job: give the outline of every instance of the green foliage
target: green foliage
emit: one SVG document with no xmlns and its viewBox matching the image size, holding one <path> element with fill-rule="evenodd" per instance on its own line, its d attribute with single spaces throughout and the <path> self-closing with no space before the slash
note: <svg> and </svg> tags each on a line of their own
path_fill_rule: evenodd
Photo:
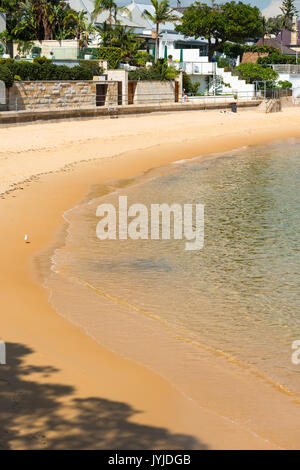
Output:
<svg viewBox="0 0 300 470">
<path fill-rule="evenodd" d="M 10 70 L 7 65 L 0 65 L 0 80 L 4 82 L 7 88 L 11 87 L 13 85 L 14 79 L 12 72 Z"/>
<path fill-rule="evenodd" d="M 256 37 L 261 33 L 262 28 L 260 10 L 256 7 L 252 7 L 242 2 L 230 1 L 223 4 L 210 6 L 204 3 L 196 2 L 186 9 L 183 16 L 181 24 L 176 26 L 176 30 L 182 33 L 187 37 L 192 36 L 196 38 L 201 37 L 205 37 L 208 41 L 208 52 L 210 61 L 215 51 L 221 50 L 224 45 L 227 41 L 238 42 L 236 43 L 244 42 L 247 38 Z"/>
<path fill-rule="evenodd" d="M 42 65 L 49 63 L 52 63 L 52 60 L 47 58 L 43 56 L 41 57 L 36 57 L 33 59 L 33 63 L 37 64 Z"/>
<path fill-rule="evenodd" d="M 278 52 L 273 52 L 273 53 L 268 55 L 268 56 L 263 57 L 259 57 L 257 61 L 258 64 L 266 65 L 275 64 L 295 64 L 296 62 L 296 57 L 294 56 L 288 56 L 281 54 Z"/>
<path fill-rule="evenodd" d="M 7 29 L 3 36 L 8 41 L 23 41 L 57 39 L 55 40 L 70 39 L 78 39 L 80 46 L 86 46 L 89 40 L 89 35 L 96 31 L 95 26 L 89 23 L 86 13 L 83 10 L 78 12 L 69 7 L 68 3 L 60 0 L 26 0 L 20 1 L 12 0 L 0 1 L 0 6 L 7 14 Z"/>
<path fill-rule="evenodd" d="M 79 63 L 80 66 L 89 69 L 93 76 L 96 76 L 103 75 L 104 72 L 102 67 L 100 67 L 99 62 L 96 60 L 80 60 Z"/>
<path fill-rule="evenodd" d="M 127 12 L 129 11 L 127 7 L 117 5 L 116 1 L 112 0 L 94 0 L 94 11 L 92 12 L 92 16 L 93 22 L 97 17 L 98 15 L 104 12 L 108 12 L 108 19 L 104 22 L 109 24 L 111 26 L 114 22 L 116 25 L 117 19 L 117 14 L 123 12 Z"/>
<path fill-rule="evenodd" d="M 156 34 L 155 41 L 155 62 L 158 58 L 158 52 L 159 40 L 158 38 L 160 25 L 169 22 L 173 22 L 178 21 L 178 16 L 174 14 L 170 6 L 169 0 L 150 0 L 153 8 L 154 9 L 154 13 L 145 9 L 143 13 L 144 17 L 155 25 L 155 30 Z"/>
<path fill-rule="evenodd" d="M 272 53 L 278 51 L 276 48 L 268 46 L 245 45 L 236 43 L 226 42 L 224 44 L 219 50 L 225 54 L 227 58 L 235 59 L 239 57 L 241 59 L 243 55 L 244 52 L 254 52 L 259 54 L 264 53 Z"/>
<path fill-rule="evenodd" d="M 273 53 L 278 51 L 279 49 L 269 46 L 264 46 L 250 45 L 246 45 L 244 46 L 243 47 L 243 51 L 246 52 L 266 53 Z"/>
<path fill-rule="evenodd" d="M 292 84 L 290 81 L 285 80 L 283 81 L 278 81 L 277 84 L 280 88 L 280 89 L 284 90 L 291 89 L 293 85 Z"/>
<path fill-rule="evenodd" d="M 129 77 L 128 75 L 129 80 L 150 80 L 157 81 L 174 80 L 178 76 L 179 72 L 172 66 L 168 67 L 167 61 L 164 59 L 159 59 L 156 64 L 149 68 L 150 69 L 142 68 L 133 71 L 129 71 Z"/>
<path fill-rule="evenodd" d="M 0 43 L 0 57 L 2 57 L 5 51 L 5 50 L 4 46 Z"/>
<path fill-rule="evenodd" d="M 92 70 L 87 67 L 83 67 L 83 66 L 78 65 L 68 69 L 71 70 L 71 80 L 91 80 L 93 79 L 93 75 Z"/>
<path fill-rule="evenodd" d="M 142 40 L 134 33 L 134 29 L 129 27 L 123 26 L 117 23 L 113 28 L 109 27 L 109 28 L 104 24 L 102 28 L 100 33 L 102 42 L 101 45 L 103 47 L 112 47 L 121 49 L 122 53 L 122 59 L 128 62 L 138 51 L 141 46 Z"/>
<path fill-rule="evenodd" d="M 282 3 L 280 10 L 281 8 L 282 15 L 291 20 L 292 20 L 293 16 L 298 16 L 298 11 L 295 6 L 294 4 L 294 0 L 283 0 Z"/>
<path fill-rule="evenodd" d="M 259 64 L 251 63 L 244 63 L 239 65 L 239 66 L 235 68 L 235 72 L 240 78 L 245 80 L 249 83 L 253 83 L 255 81 L 266 81 L 270 84 L 275 81 L 278 77 L 278 73 L 269 67 L 265 67 Z"/>
<path fill-rule="evenodd" d="M 225 42 L 221 49 L 220 48 L 220 52 L 223 52 L 228 58 L 235 59 L 239 57 L 241 58 L 244 51 L 244 46 L 240 44 L 228 42 Z"/>
<path fill-rule="evenodd" d="M 190 77 L 186 72 L 182 72 L 182 80 L 183 78 L 182 86 L 186 94 L 195 95 L 196 95 L 197 92 L 200 85 L 200 82 L 197 82 L 193 83 Z"/>
<path fill-rule="evenodd" d="M 70 68 L 64 65 L 57 66 L 47 59 L 43 62 L 42 58 L 38 58 L 39 60 L 34 62 L 20 61 L 16 61 L 9 59 L 5 62 L 0 60 L 0 67 L 6 67 L 9 71 L 12 77 L 17 76 L 21 78 L 19 79 L 25 81 L 50 80 L 92 80 L 93 76 L 92 69 L 87 66 L 85 67 L 80 65 Z"/>
<path fill-rule="evenodd" d="M 223 69 L 230 67 L 230 60 L 227 58 L 219 58 L 218 63 L 218 67 L 221 68 L 225 68 Z"/>
<path fill-rule="evenodd" d="M 119 67 L 121 60 L 123 56 L 123 52 L 121 48 L 113 47 L 109 47 L 101 46 L 98 50 L 98 58 L 101 60 L 107 60 L 108 64 L 108 68 L 112 69 L 116 69 Z"/>
<path fill-rule="evenodd" d="M 153 55 L 148 53 L 147 51 L 137 51 L 131 59 L 130 58 L 129 64 L 135 66 L 140 66 L 145 67 L 145 66 L 147 62 L 152 62 L 153 64 L 154 59 Z"/>
</svg>

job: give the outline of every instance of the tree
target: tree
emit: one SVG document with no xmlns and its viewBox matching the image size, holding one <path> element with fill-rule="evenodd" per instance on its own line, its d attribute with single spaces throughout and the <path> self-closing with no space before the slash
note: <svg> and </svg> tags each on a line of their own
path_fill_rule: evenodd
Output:
<svg viewBox="0 0 300 470">
<path fill-rule="evenodd" d="M 236 67 L 235 71 L 240 78 L 245 80 L 249 83 L 253 83 L 255 81 L 266 81 L 268 86 L 272 85 L 278 77 L 278 73 L 271 68 L 262 66 L 263 65 L 247 62 L 249 63 L 243 63 Z"/>
<path fill-rule="evenodd" d="M 103 27 L 100 34 L 102 39 L 101 45 L 105 47 L 110 47 L 119 48 L 122 50 L 123 58 L 124 60 L 129 61 L 137 52 L 140 47 L 142 42 L 134 32 L 134 28 L 128 27 L 122 25 L 117 23 L 113 28 L 105 28 L 105 24 Z"/>
<path fill-rule="evenodd" d="M 282 13 L 282 16 L 291 21 L 293 18 L 293 17 L 298 15 L 298 11 L 295 6 L 294 4 L 294 0 L 283 0 L 282 5 L 280 9 Z"/>
<path fill-rule="evenodd" d="M 52 39 L 62 40 L 63 39 L 71 39 L 75 38 L 79 40 L 81 47 L 88 43 L 89 35 L 95 32 L 95 27 L 88 21 L 85 11 L 77 12 L 69 7 L 67 3 L 60 0 L 25 0 L 21 1 L 11 0 L 0 1 L 0 6 L 7 14 L 7 28 L 5 32 L 1 33 L 1 37 L 7 41 L 24 41 Z"/>
<path fill-rule="evenodd" d="M 192 36 L 196 38 L 201 37 L 205 37 L 208 41 L 208 52 L 209 60 L 211 60 L 215 52 L 221 49 L 226 41 L 238 42 L 243 42 L 249 38 L 255 38 L 260 36 L 262 31 L 261 15 L 258 8 L 239 2 L 232 1 L 219 5 L 210 6 L 204 3 L 196 2 L 186 9 L 183 16 L 181 24 L 176 26 L 176 30 L 182 33 L 187 37 Z"/>
<path fill-rule="evenodd" d="M 261 17 L 262 25 L 262 36 L 263 44 L 264 46 L 264 42 L 265 36 L 269 36 L 273 34 L 277 36 L 281 31 L 283 26 L 282 25 L 282 17 L 283 16 L 279 15 L 277 17 L 271 18 L 267 18 L 263 16 Z"/>
<path fill-rule="evenodd" d="M 129 11 L 127 7 L 122 6 L 118 6 L 116 2 L 113 0 L 95 0 L 94 3 L 94 10 L 92 14 L 92 19 L 94 22 L 98 15 L 102 13 L 103 12 L 108 12 L 108 19 L 107 21 L 110 26 L 112 26 L 112 24 L 117 22 L 117 16 L 118 12 L 127 12 L 129 15 Z"/>
<path fill-rule="evenodd" d="M 74 37 L 79 41 L 79 47 L 83 48 L 88 46 L 91 35 L 96 34 L 97 30 L 96 26 L 91 22 L 89 22 L 86 12 L 82 10 L 82 11 L 77 12 L 71 9 L 67 13 L 62 20 L 62 26 L 60 30 L 62 34 L 63 38 Z"/>
<path fill-rule="evenodd" d="M 159 31 L 160 25 L 166 22 L 173 22 L 178 21 L 179 17 L 173 13 L 173 11 L 170 7 L 168 0 L 163 0 L 159 2 L 158 0 L 151 0 L 151 3 L 154 9 L 154 13 L 152 13 L 146 9 L 144 10 L 143 15 L 145 18 L 149 20 L 155 24 L 155 61 L 157 61 L 158 57 L 159 35 Z"/>
</svg>

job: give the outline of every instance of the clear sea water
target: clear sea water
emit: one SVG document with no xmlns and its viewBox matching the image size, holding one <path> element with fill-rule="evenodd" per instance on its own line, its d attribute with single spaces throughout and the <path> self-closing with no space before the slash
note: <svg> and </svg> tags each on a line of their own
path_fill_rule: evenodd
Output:
<svg viewBox="0 0 300 470">
<path fill-rule="evenodd" d="M 115 181 L 93 187 L 87 199 L 65 214 L 68 230 L 64 246 L 56 250 L 52 258 L 52 272 L 47 281 L 52 303 L 59 312 L 80 326 L 100 343 L 122 355 L 143 364 L 164 376 L 188 396 L 199 400 L 202 405 L 217 409 L 218 392 L 204 395 L 202 386 L 204 378 L 211 390 L 218 389 L 218 382 L 228 365 L 228 375 L 237 373 L 241 385 L 245 371 L 297 399 L 300 395 L 300 367 L 291 362 L 292 342 L 300 338 L 300 287 L 299 283 L 300 251 L 299 245 L 300 169 L 300 142 L 295 140 L 275 142 L 268 146 L 242 149 L 205 159 L 201 158 L 169 165 L 161 170 L 154 170 L 127 181 Z M 149 207 L 153 203 L 205 203 L 205 247 L 198 251 L 186 251 L 182 240 L 145 240 L 99 241 L 96 236 L 96 208 L 100 203 L 107 202 L 117 205 L 119 195 L 127 195 L 129 204 L 142 203 Z M 244 424 L 250 420 L 245 407 L 238 417 L 229 406 L 221 412 L 233 419 L 238 419 Z M 224 387 L 222 394 L 233 396 L 234 391 Z"/>
</svg>

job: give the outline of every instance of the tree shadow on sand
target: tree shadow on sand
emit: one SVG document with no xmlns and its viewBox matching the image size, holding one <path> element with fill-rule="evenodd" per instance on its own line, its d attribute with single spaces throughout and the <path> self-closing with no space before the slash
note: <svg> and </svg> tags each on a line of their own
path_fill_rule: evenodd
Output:
<svg viewBox="0 0 300 470">
<path fill-rule="evenodd" d="M 24 345 L 12 343 L 6 343 L 8 365 L 0 365 L 0 449 L 20 448 L 25 449 L 170 449 L 206 449 L 207 446 L 199 442 L 192 436 L 180 434 L 173 434 L 164 428 L 136 424 L 128 420 L 138 412 L 127 404 L 94 397 L 79 399 L 74 396 L 75 389 L 67 385 L 48 383 L 47 378 L 58 370 L 48 366 L 39 367 L 25 365 L 23 359 L 34 351 Z M 67 399 L 70 404 L 70 412 L 62 414 L 61 400 Z M 30 374 L 34 374 L 43 380 L 38 382 L 27 378 Z"/>
</svg>

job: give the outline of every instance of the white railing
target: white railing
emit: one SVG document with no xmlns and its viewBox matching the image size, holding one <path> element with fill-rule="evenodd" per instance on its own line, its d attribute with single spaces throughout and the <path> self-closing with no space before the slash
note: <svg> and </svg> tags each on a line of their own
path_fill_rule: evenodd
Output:
<svg viewBox="0 0 300 470">
<path fill-rule="evenodd" d="M 173 61 L 172 60 L 171 65 L 175 66 L 177 69 L 184 70 L 187 74 L 200 75 L 214 75 L 216 72 L 216 63 L 209 62 L 183 61 L 182 63 L 178 61 Z"/>
</svg>

